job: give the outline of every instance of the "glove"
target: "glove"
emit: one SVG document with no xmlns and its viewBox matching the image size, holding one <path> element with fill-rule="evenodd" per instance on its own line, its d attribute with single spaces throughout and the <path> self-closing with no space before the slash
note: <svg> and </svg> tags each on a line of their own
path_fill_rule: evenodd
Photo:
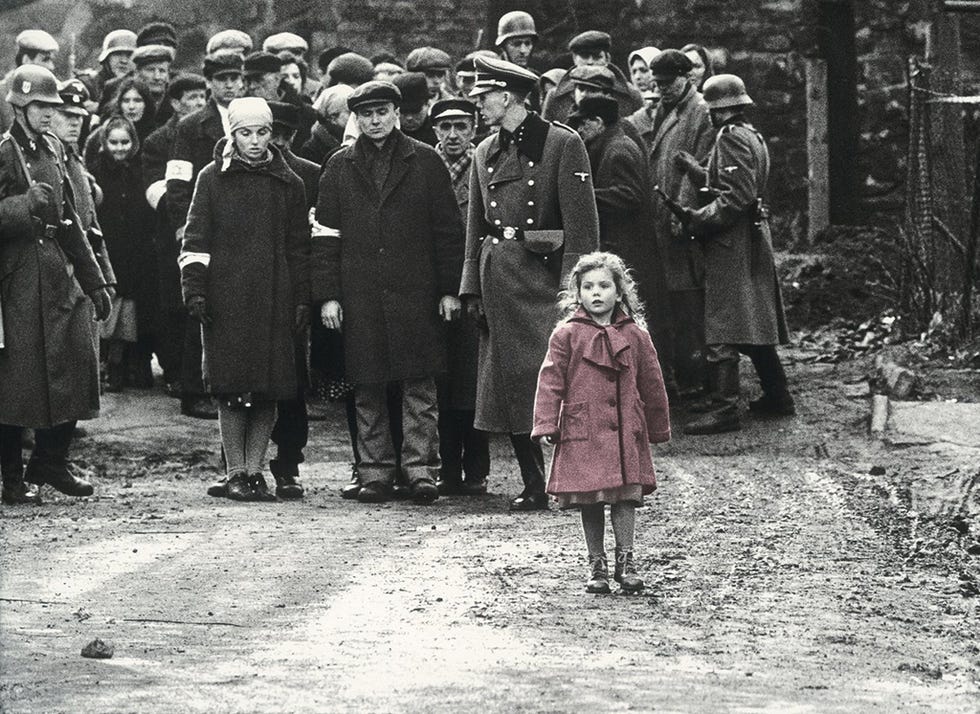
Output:
<svg viewBox="0 0 980 714">
<path fill-rule="evenodd" d="M 39 218 L 43 219 L 54 202 L 54 191 L 51 185 L 46 183 L 35 183 L 28 189 L 26 194 L 28 199 L 28 210 L 30 215 Z"/>
<path fill-rule="evenodd" d="M 207 327 L 212 324 L 212 319 L 208 312 L 206 300 L 203 296 L 196 295 L 189 298 L 186 305 L 189 314 L 200 322 L 203 326 Z"/>
<path fill-rule="evenodd" d="M 99 288 L 89 293 L 88 295 L 93 304 L 95 311 L 95 319 L 100 322 L 104 321 L 109 317 L 111 310 L 111 298 L 106 288 Z"/>
<path fill-rule="evenodd" d="M 682 172 L 688 172 L 694 168 L 700 168 L 700 165 L 693 155 L 685 151 L 678 151 L 674 156 L 673 161 L 676 169 Z"/>
<path fill-rule="evenodd" d="M 297 305 L 295 311 L 295 320 L 294 329 L 296 334 L 301 334 L 310 326 L 311 316 L 311 310 L 309 306 L 304 304 L 305 305 Z"/>
</svg>

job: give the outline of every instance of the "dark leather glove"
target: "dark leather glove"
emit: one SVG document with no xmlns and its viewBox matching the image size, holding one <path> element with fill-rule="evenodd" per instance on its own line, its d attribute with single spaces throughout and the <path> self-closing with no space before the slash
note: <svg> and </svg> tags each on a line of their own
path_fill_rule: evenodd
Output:
<svg viewBox="0 0 980 714">
<path fill-rule="evenodd" d="M 53 203 L 55 198 L 54 191 L 51 185 L 46 183 L 35 183 L 28 189 L 26 194 L 28 199 L 28 210 L 31 216 L 43 219 L 47 216 Z"/>
<path fill-rule="evenodd" d="M 297 305 L 295 311 L 295 318 L 294 329 L 296 334 L 300 334 L 309 328 L 311 320 L 311 310 L 309 306 L 304 304 L 305 305 Z"/>
<path fill-rule="evenodd" d="M 203 326 L 207 327 L 212 324 L 212 319 L 208 311 L 206 299 L 202 296 L 191 296 L 187 301 L 186 306 L 189 314 L 200 322 Z"/>
<path fill-rule="evenodd" d="M 95 316 L 97 321 L 104 321 L 109 317 L 111 310 L 111 298 L 106 288 L 99 288 L 89 293 L 88 295 L 92 302 L 95 310 Z"/>
</svg>

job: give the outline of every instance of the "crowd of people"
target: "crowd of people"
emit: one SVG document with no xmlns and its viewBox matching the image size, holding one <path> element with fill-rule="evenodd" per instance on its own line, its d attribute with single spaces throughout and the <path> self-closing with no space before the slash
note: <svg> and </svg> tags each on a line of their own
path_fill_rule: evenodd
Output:
<svg viewBox="0 0 980 714">
<path fill-rule="evenodd" d="M 547 510 L 549 492 L 564 507 L 580 508 L 592 567 L 588 590 L 609 592 L 603 537 L 604 505 L 610 503 L 617 544 L 615 578 L 626 591 L 643 587 L 632 563 L 633 510 L 655 486 L 649 443 L 670 439 L 668 401 L 685 403 L 690 435 L 739 430 L 739 357 L 749 355 L 763 390 L 749 410 L 764 416 L 790 416 L 796 411 L 776 349 L 787 339 L 765 202 L 770 160 L 765 141 L 744 115 L 753 103 L 741 78 L 714 73 L 710 54 L 701 45 L 633 50 L 625 73 L 611 61 L 612 37 L 602 31 L 583 31 L 567 43 L 572 65 L 535 73 L 538 32 L 531 14 L 515 10 L 500 18 L 495 46 L 457 59 L 435 46 L 368 57 L 344 46 L 322 50 L 311 71 L 306 40 L 287 31 L 265 38 L 259 50 L 242 30 L 224 30 L 209 39 L 201 73 L 173 71 L 180 50 L 177 31 L 165 21 L 107 33 L 95 69 L 59 81 L 53 73 L 59 44 L 42 29 L 19 34 L 14 67 L 0 82 L 0 454 L 4 504 L 37 503 L 42 483 L 75 497 L 93 493 L 93 485 L 71 467 L 69 455 L 77 421 L 98 416 L 100 392 L 154 388 L 153 355 L 184 416 L 219 419 L 224 476 L 207 489 L 211 496 L 247 501 L 303 498 L 299 472 L 308 438 L 310 392 L 345 405 L 354 468 L 341 496 L 370 504 L 403 497 L 425 505 L 444 495 L 484 495 L 490 470 L 489 433 L 508 434 L 525 488 L 511 502 L 512 511 Z M 555 445 L 550 481 L 546 477 L 542 442 Z M 264 475 L 269 444 L 275 444 L 271 491 Z"/>
</svg>

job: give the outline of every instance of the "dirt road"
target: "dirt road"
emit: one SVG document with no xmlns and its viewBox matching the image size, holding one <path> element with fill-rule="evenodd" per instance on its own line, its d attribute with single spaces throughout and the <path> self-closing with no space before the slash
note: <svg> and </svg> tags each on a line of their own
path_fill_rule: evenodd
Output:
<svg viewBox="0 0 980 714">
<path fill-rule="evenodd" d="M 790 376 L 802 388 L 800 416 L 781 422 L 752 421 L 737 435 L 682 438 L 654 451 L 662 486 L 638 517 L 637 556 L 648 587 L 643 596 L 585 595 L 585 561 L 576 513 L 509 515 L 505 503 L 519 481 L 505 442 L 495 442 L 491 497 L 442 499 L 428 508 L 403 503 L 362 506 L 335 495 L 347 477 L 347 450 L 338 415 L 316 424 L 303 479 L 310 492 L 301 503 L 238 504 L 202 495 L 215 466 L 216 425 L 174 417 L 175 402 L 140 392 L 109 400 L 104 418 L 90 424 L 78 455 L 96 471 L 97 496 L 77 503 L 52 495 L 42 507 L 0 510 L 0 710 L 7 712 L 276 712 L 393 711 L 976 712 L 980 707 L 980 649 L 974 561 L 942 512 L 923 512 L 909 480 L 971 467 L 923 449 L 883 450 L 864 436 L 865 403 L 840 398 L 841 369 L 795 367 Z M 112 660 L 82 659 L 79 650 L 96 636 L 116 645 Z M 970 517 L 980 514 L 975 493 L 958 505 Z M 882 464 L 886 474 L 872 477 L 871 466 Z"/>
</svg>

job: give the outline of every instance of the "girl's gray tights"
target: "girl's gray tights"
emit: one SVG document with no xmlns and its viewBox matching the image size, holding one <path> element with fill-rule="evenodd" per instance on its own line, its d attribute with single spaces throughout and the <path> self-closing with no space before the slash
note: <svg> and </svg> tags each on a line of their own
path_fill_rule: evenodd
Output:
<svg viewBox="0 0 980 714">
<path fill-rule="evenodd" d="M 219 403 L 219 426 L 226 459 L 228 475 L 244 470 L 251 474 L 262 471 L 268 446 L 276 419 L 276 401 L 257 402 L 248 408 L 233 408 Z"/>
<path fill-rule="evenodd" d="M 605 525 L 604 504 L 589 504 L 581 507 L 581 516 L 589 557 L 592 558 L 605 553 L 604 540 Z M 610 511 L 616 546 L 619 550 L 632 551 L 634 543 L 635 515 L 635 504 L 628 502 L 619 502 L 611 505 Z"/>
</svg>

